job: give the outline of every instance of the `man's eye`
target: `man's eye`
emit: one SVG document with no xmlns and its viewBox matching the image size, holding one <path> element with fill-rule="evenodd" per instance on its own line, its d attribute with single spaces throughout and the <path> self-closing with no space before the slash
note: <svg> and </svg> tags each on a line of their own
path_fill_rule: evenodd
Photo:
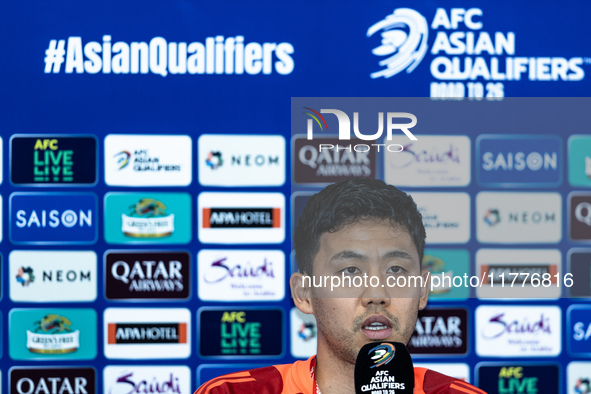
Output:
<svg viewBox="0 0 591 394">
<path fill-rule="evenodd" d="M 347 274 L 357 274 L 361 272 L 357 267 L 348 267 L 341 271 L 344 273 Z"/>
<path fill-rule="evenodd" d="M 398 266 L 393 266 L 388 269 L 388 273 L 394 274 L 398 274 L 404 272 L 404 269 L 402 267 Z"/>
</svg>

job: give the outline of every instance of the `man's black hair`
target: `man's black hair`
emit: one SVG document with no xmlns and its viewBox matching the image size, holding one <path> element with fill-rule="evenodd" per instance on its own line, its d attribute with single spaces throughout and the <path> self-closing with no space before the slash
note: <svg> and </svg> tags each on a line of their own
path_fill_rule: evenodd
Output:
<svg viewBox="0 0 591 394">
<path fill-rule="evenodd" d="M 380 180 L 364 178 L 355 178 L 330 185 L 310 198 L 301 215 L 294 233 L 295 250 L 297 262 L 300 272 L 307 274 L 313 274 L 313 262 L 319 248 L 320 238 L 323 233 L 337 232 L 345 226 L 367 219 L 382 220 L 389 220 L 392 226 L 401 225 L 408 231 L 418 252 L 420 262 L 423 256 L 426 235 L 421 216 L 416 205 L 410 196 L 394 186 L 387 184 Z"/>
</svg>

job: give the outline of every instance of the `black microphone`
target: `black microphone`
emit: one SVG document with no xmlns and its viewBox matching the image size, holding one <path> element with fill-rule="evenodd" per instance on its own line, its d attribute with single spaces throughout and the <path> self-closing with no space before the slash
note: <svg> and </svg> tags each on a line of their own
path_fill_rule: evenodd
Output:
<svg viewBox="0 0 591 394">
<path fill-rule="evenodd" d="M 414 370 L 412 360 L 408 351 L 404 344 L 395 342 L 375 342 L 364 345 L 361 349 L 356 360 L 354 377 L 355 381 L 355 389 L 357 394 L 412 394 L 414 391 Z"/>
</svg>

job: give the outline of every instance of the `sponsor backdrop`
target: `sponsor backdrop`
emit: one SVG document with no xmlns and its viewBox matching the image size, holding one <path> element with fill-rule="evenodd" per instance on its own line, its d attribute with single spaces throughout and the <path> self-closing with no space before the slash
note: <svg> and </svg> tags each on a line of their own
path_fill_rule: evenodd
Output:
<svg viewBox="0 0 591 394">
<path fill-rule="evenodd" d="M 413 194 L 423 215 L 428 235 L 424 264 L 434 274 L 484 276 L 487 280 L 477 289 L 442 284 L 434 289 L 429 309 L 421 313 L 409 346 L 416 362 L 478 384 L 491 393 L 591 393 L 591 147 L 589 101 L 582 98 L 591 90 L 591 2 L 569 0 L 503 5 L 488 1 L 436 5 L 433 1 L 359 3 L 275 2 L 113 2 L 4 2 L 0 14 L 0 82 L 6 99 L 0 109 L 0 391 L 13 393 L 124 392 L 191 393 L 200 383 L 221 373 L 307 358 L 314 353 L 317 331 L 315 319 L 292 309 L 287 278 L 297 264 L 293 257 L 290 232 L 307 199 L 325 185 L 354 176 L 380 178 Z M 532 273 L 549 275 L 542 292 L 531 278 L 516 281 L 525 291 L 502 292 L 497 285 L 500 278 Z M 416 97 L 402 100 L 295 99 L 291 97 Z M 574 97 L 579 99 L 547 100 L 542 97 Z M 567 272 L 577 280 L 565 284 Z"/>
</svg>

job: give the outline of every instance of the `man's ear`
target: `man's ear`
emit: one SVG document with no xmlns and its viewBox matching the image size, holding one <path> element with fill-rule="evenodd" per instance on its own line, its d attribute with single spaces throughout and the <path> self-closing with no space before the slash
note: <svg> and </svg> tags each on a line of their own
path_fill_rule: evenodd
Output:
<svg viewBox="0 0 591 394">
<path fill-rule="evenodd" d="M 426 269 L 422 269 L 421 274 L 422 278 L 423 286 L 420 291 L 419 308 L 419 310 L 423 310 L 426 306 L 427 304 L 430 286 L 430 272 Z"/>
<path fill-rule="evenodd" d="M 307 287 L 305 282 L 310 282 L 308 281 L 304 281 L 304 275 L 298 272 L 291 274 L 290 282 L 291 292 L 293 301 L 296 307 L 302 312 L 308 314 L 313 314 L 313 309 L 310 295 L 311 289 Z"/>
</svg>

